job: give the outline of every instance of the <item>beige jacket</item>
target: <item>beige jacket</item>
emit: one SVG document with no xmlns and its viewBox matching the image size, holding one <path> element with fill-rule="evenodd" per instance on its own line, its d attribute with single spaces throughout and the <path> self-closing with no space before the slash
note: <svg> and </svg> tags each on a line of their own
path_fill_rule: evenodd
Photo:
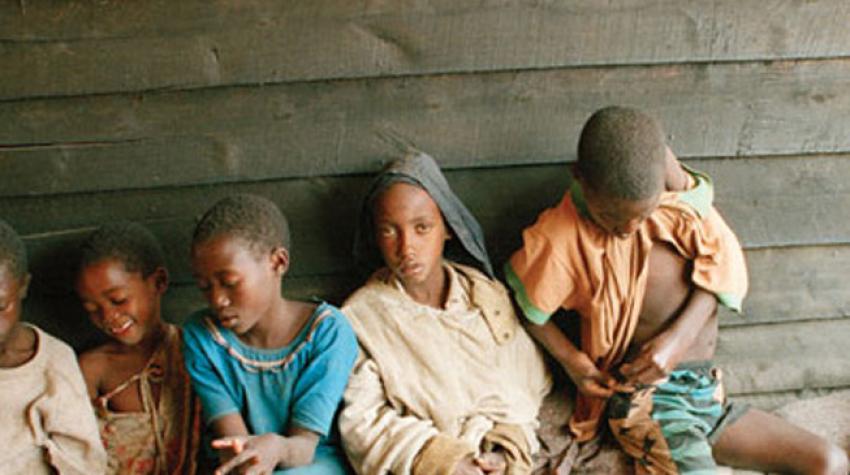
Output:
<svg viewBox="0 0 850 475">
<path fill-rule="evenodd" d="M 436 309 L 414 302 L 386 268 L 379 271 L 345 303 L 342 310 L 349 317 L 359 339 L 361 351 L 344 397 L 345 404 L 339 422 L 345 448 L 356 471 L 362 474 L 448 474 L 462 457 L 498 446 L 505 450 L 509 461 L 509 474 L 529 473 L 531 455 L 539 448 L 534 431 L 537 426 L 536 417 L 541 401 L 550 388 L 550 380 L 541 354 L 519 323 L 504 287 L 473 268 L 446 262 L 450 285 L 445 310 Z"/>
<path fill-rule="evenodd" d="M 95 417 L 75 354 L 68 345 L 32 326 L 37 335 L 37 352 L 31 360 L 18 367 L 0 369 L 0 448 L 0 472 L 7 474 L 25 474 L 30 475 L 59 473 L 63 475 L 87 475 L 104 473 L 106 468 L 106 455 L 99 436 Z"/>
</svg>

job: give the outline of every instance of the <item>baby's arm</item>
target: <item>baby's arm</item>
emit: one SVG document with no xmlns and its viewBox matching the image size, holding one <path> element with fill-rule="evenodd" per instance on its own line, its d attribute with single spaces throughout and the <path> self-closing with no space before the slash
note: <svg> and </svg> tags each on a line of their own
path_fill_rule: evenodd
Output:
<svg viewBox="0 0 850 475">
<path fill-rule="evenodd" d="M 669 147 L 666 147 L 665 168 L 665 187 L 666 191 L 678 192 L 687 190 L 691 185 L 691 179 L 689 174 L 683 169 L 681 164 L 678 159 Z"/>
</svg>

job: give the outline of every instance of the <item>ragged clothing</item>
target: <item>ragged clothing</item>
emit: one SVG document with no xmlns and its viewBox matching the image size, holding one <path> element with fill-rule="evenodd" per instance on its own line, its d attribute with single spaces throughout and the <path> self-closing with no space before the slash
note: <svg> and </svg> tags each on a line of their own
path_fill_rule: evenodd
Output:
<svg viewBox="0 0 850 475">
<path fill-rule="evenodd" d="M 581 316 L 581 346 L 600 370 L 609 371 L 622 362 L 634 334 L 646 289 L 649 256 L 654 241 L 667 243 L 681 256 L 694 263 L 690 278 L 693 284 L 715 294 L 719 302 L 738 312 L 747 290 L 747 273 L 743 253 L 736 237 L 712 205 L 713 189 L 710 179 L 705 175 L 690 170 L 695 184 L 685 192 L 664 192 L 658 207 L 632 235 L 622 238 L 607 233 L 592 222 L 578 181 L 574 180 L 572 186 L 558 205 L 541 213 L 537 221 L 523 232 L 523 245 L 505 265 L 506 278 L 522 311 L 529 320 L 542 325 L 560 308 L 577 311 Z M 589 440 L 596 434 L 604 409 L 604 401 L 585 397 L 579 393 L 575 411 L 568 425 L 579 441 Z"/>
<path fill-rule="evenodd" d="M 462 457 L 498 446 L 505 450 L 508 460 L 508 475 L 530 473 L 530 457 L 537 449 L 536 416 L 550 383 L 542 356 L 515 316 L 505 288 L 476 269 L 445 261 L 449 287 L 445 309 L 439 309 L 418 303 L 405 293 L 403 286 L 387 269 L 380 270 L 345 302 L 343 310 L 351 321 L 361 345 L 361 353 L 345 394 L 345 405 L 340 417 L 340 427 L 350 459 L 358 473 L 379 475 L 387 473 L 447 474 Z"/>
<path fill-rule="evenodd" d="M 616 393 L 609 401 L 607 410 L 608 422 L 612 433 L 623 449 L 636 461 L 635 470 L 637 474 L 692 475 L 714 475 L 718 470 L 712 454 L 712 446 L 726 428 L 746 412 L 747 406 L 727 401 L 722 382 L 721 371 L 708 361 L 684 363 L 678 366 L 663 383 L 642 388 L 633 393 Z"/>
<path fill-rule="evenodd" d="M 151 474 L 193 474 L 197 472 L 198 455 L 201 442 L 201 415 L 200 404 L 192 390 L 191 383 L 183 362 L 181 331 L 175 325 L 166 324 L 165 336 L 143 369 L 108 393 L 95 398 L 93 402 L 97 414 L 101 437 L 108 454 L 108 473 L 132 475 Z M 137 382 L 144 410 L 140 412 L 112 412 L 108 406 L 109 400 L 116 395 L 132 387 Z M 157 384 L 160 390 L 158 403 L 154 400 L 152 384 Z"/>
<path fill-rule="evenodd" d="M 58 473 L 72 475 L 102 474 L 106 466 L 106 456 L 99 438 L 94 414 L 91 408 L 86 387 L 73 350 L 68 345 L 34 326 L 26 324 L 35 332 L 37 349 L 34 356 L 24 364 L 13 368 L 0 368 L 0 436 L 0 471 L 5 474 L 37 475 Z"/>
</svg>

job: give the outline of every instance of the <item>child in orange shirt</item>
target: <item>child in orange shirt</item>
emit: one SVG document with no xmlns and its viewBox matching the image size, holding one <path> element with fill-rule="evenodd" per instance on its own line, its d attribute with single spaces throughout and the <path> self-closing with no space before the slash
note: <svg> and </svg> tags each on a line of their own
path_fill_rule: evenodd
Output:
<svg viewBox="0 0 850 475">
<path fill-rule="evenodd" d="M 739 242 L 712 205 L 713 188 L 707 176 L 683 168 L 667 146 L 660 126 L 649 116 L 633 109 L 613 107 L 600 110 L 589 119 L 581 134 L 573 184 L 559 205 L 543 212 L 536 223 L 523 232 L 524 243 L 506 265 L 506 275 L 519 309 L 532 324 L 528 328 L 564 368 L 580 391 L 569 428 L 580 442 L 596 436 L 600 422 L 606 418 L 616 439 L 635 460 L 638 473 L 715 473 L 715 460 L 730 465 L 782 472 L 847 474 L 847 457 L 839 448 L 772 415 L 728 402 L 725 396 L 719 371 L 712 363 L 718 331 L 716 309 L 718 302 L 738 311 L 747 289 L 746 268 Z M 576 347 L 549 318 L 559 308 L 577 311 L 581 319 L 581 348 Z"/>
</svg>

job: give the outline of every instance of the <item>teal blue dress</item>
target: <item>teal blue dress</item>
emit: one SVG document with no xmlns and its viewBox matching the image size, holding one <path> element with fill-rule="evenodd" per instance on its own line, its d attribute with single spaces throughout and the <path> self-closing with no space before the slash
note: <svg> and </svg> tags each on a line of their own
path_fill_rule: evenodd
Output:
<svg viewBox="0 0 850 475">
<path fill-rule="evenodd" d="M 350 473 L 341 448 L 335 422 L 338 408 L 358 351 L 356 337 L 345 316 L 334 306 L 322 302 L 295 339 L 287 346 L 275 349 L 260 349 L 245 344 L 231 331 L 220 326 L 208 309 L 192 315 L 184 326 L 184 358 L 195 389 L 201 401 L 207 423 L 227 414 L 240 413 L 251 434 L 275 433 L 284 434 L 294 425 L 321 435 L 312 465 L 273 472 L 288 475 L 329 475 Z"/>
</svg>

